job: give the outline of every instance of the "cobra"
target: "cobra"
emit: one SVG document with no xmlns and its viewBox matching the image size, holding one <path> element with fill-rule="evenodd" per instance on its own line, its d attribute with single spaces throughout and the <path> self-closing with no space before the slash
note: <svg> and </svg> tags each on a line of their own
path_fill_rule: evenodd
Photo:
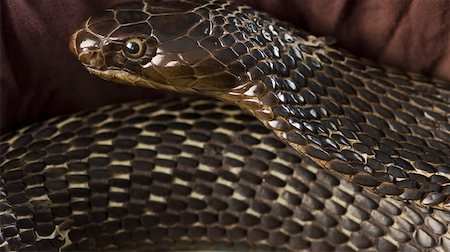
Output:
<svg viewBox="0 0 450 252">
<path fill-rule="evenodd" d="M 289 24 L 246 6 L 238 6 L 226 1 L 174 1 L 169 0 L 132 3 L 120 5 L 84 22 L 70 39 L 70 49 L 90 72 L 105 79 L 126 84 L 204 95 L 221 101 L 184 101 L 170 105 L 148 105 L 154 109 L 142 110 L 143 105 L 125 105 L 129 116 L 146 112 L 148 120 L 114 119 L 115 110 L 102 109 L 92 113 L 104 117 L 105 122 L 88 126 L 90 134 L 101 134 L 109 128 L 108 120 L 131 127 L 136 134 L 122 134 L 133 149 L 124 152 L 132 155 L 91 152 L 82 161 L 109 173 L 100 177 L 90 165 L 75 174 L 89 175 L 82 187 L 88 195 L 73 195 L 61 204 L 67 204 L 80 197 L 82 202 L 91 202 L 95 195 L 103 195 L 104 204 L 98 206 L 94 203 L 55 219 L 51 235 L 64 237 L 56 223 L 72 223 L 65 229 L 64 248 L 80 249 L 169 248 L 184 246 L 222 248 L 246 246 L 251 248 L 293 250 L 305 249 L 322 250 L 340 249 L 419 250 L 431 248 L 444 251 L 449 249 L 450 163 L 450 87 L 446 82 L 384 66 L 352 55 L 330 45 L 325 39 L 313 36 Z M 93 139 L 87 146 L 106 145 L 121 149 L 117 141 Z M 102 212 L 101 221 L 95 225 L 77 219 L 72 215 L 90 218 L 97 212 Z M 137 151 L 154 151 L 155 156 L 139 157 Z M 70 119 L 52 125 L 58 132 Z M 187 161 L 182 158 L 188 158 L 194 168 L 179 169 Z M 98 165 L 97 156 L 106 157 L 108 162 Z M 4 145 L 11 149 L 18 137 L 14 138 Z M 145 174 L 145 181 L 134 175 L 134 171 Z M 245 112 L 237 111 L 222 103 L 235 105 Z M 144 190 L 138 197 L 134 192 L 135 186 Z M 253 115 L 264 127 L 250 117 L 243 112 Z M 174 135 L 181 136 L 181 140 L 173 142 Z M 111 229 L 100 227 L 113 222 Z M 43 241 L 46 237 L 38 237 L 32 241 Z M 70 169 L 60 176 L 70 176 Z M 210 132 L 205 132 L 207 120 Z M 196 122 L 204 126 L 197 130 Z"/>
</svg>

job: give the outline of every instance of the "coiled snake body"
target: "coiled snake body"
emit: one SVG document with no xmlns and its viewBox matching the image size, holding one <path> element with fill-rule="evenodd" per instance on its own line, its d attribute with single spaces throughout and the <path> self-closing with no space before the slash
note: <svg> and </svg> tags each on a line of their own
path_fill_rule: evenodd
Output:
<svg viewBox="0 0 450 252">
<path fill-rule="evenodd" d="M 70 48 L 89 71 L 105 79 L 127 84 L 207 95 L 223 101 L 196 100 L 162 103 L 136 103 L 104 108 L 64 118 L 58 118 L 3 136 L 1 146 L 2 155 L 0 209 L 0 248 L 63 249 L 155 249 L 217 248 L 297 250 L 358 250 L 362 249 L 397 250 L 450 250 L 450 122 L 450 85 L 444 82 L 382 66 L 330 46 L 325 39 L 315 37 L 253 9 L 222 1 L 179 1 L 163 0 L 121 5 L 85 21 L 71 37 Z"/>
</svg>

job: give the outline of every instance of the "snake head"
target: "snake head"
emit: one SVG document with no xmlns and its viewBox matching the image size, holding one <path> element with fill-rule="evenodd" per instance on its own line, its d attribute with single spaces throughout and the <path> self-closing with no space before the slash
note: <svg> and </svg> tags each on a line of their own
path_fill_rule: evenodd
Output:
<svg viewBox="0 0 450 252">
<path fill-rule="evenodd" d="M 201 93 L 211 95 L 231 89 L 237 86 L 246 79 L 245 67 L 238 62 L 238 53 L 228 46 L 235 42 L 235 38 L 227 33 L 223 26 L 224 20 L 212 19 L 212 12 L 220 9 L 220 5 L 229 5 L 229 3 L 210 1 L 153 0 L 136 3 L 126 3 L 107 10 L 97 16 L 93 16 L 79 26 L 70 39 L 69 48 L 90 72 L 99 76 L 104 79 L 126 84 L 188 92 Z"/>
</svg>

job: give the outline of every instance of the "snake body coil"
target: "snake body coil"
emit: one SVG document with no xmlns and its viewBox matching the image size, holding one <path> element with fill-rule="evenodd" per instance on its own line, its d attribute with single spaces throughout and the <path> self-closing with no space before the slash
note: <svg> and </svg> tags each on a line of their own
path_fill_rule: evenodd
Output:
<svg viewBox="0 0 450 252">
<path fill-rule="evenodd" d="M 0 225 L 4 239 L 0 241 L 0 247 L 26 248 L 114 249 L 143 248 L 149 249 L 194 247 L 237 248 L 249 247 L 267 249 L 357 250 L 371 248 L 382 250 L 450 250 L 450 190 L 450 84 L 441 81 L 379 65 L 330 46 L 325 39 L 315 37 L 253 9 L 223 1 L 184 1 L 161 0 L 121 5 L 89 19 L 73 34 L 69 47 L 89 71 L 105 79 L 128 84 L 206 95 L 237 106 L 256 117 L 263 125 L 231 106 L 211 101 L 186 101 L 164 105 L 148 104 L 130 104 L 117 108 L 104 108 L 65 119 L 57 119 L 3 138 L 2 153 L 6 153 L 2 165 L 3 180 L 0 218 L 5 219 Z"/>
</svg>

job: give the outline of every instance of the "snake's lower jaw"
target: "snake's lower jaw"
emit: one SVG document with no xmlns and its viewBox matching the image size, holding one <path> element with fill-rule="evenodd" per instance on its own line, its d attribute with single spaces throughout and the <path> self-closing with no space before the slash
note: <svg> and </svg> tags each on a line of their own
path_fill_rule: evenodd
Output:
<svg viewBox="0 0 450 252">
<path fill-rule="evenodd" d="M 91 74 L 96 75 L 101 78 L 105 80 L 110 81 L 121 84 L 135 86 L 140 85 L 138 86 L 152 87 L 151 84 L 146 81 L 145 83 L 137 77 L 135 75 L 129 74 L 125 72 L 117 70 L 101 70 L 86 66 L 86 68 Z"/>
<path fill-rule="evenodd" d="M 165 84 L 160 83 L 144 78 L 138 76 L 121 70 L 115 70 L 111 69 L 105 70 L 101 70 L 86 66 L 86 68 L 90 73 L 95 75 L 105 80 L 115 82 L 115 83 L 133 86 L 156 89 L 161 89 L 179 92 L 188 92 L 184 90 L 179 90 L 172 86 Z"/>
</svg>

